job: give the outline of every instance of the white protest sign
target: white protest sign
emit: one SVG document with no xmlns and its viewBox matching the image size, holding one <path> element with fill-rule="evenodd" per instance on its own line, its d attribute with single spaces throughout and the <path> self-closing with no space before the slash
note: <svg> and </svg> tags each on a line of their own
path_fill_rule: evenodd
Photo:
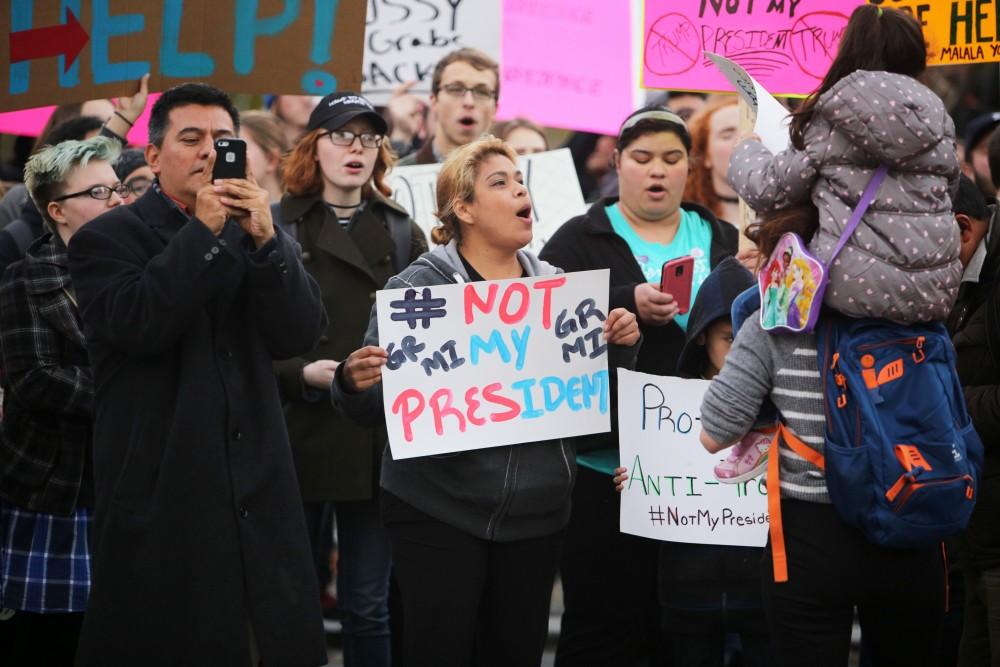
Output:
<svg viewBox="0 0 1000 667">
<path fill-rule="evenodd" d="M 520 157 L 519 166 L 532 201 L 533 239 L 528 249 L 537 252 L 562 224 L 573 217 L 585 213 L 587 209 L 579 184 L 569 148 L 560 149 Z M 393 192 L 393 198 L 404 207 L 429 237 L 430 231 L 438 222 L 434 214 L 436 210 L 436 181 L 441 164 L 396 167 L 388 175 L 388 183 Z"/>
<path fill-rule="evenodd" d="M 500 59 L 501 0 L 369 0 L 366 20 L 362 91 L 374 105 L 385 106 L 393 91 L 401 84 L 412 81 L 417 83 L 409 92 L 425 97 L 430 94 L 433 71 L 437 62 L 451 51 L 465 47 L 472 47 L 481 50 L 496 60 Z"/>
<path fill-rule="evenodd" d="M 618 369 L 618 418 L 621 465 L 627 467 L 629 477 L 621 496 L 620 532 L 666 541 L 738 546 L 763 546 L 766 542 L 768 526 L 766 487 L 763 477 L 738 484 L 723 484 L 714 479 L 713 468 L 729 454 L 728 450 L 716 455 L 709 454 L 700 443 L 700 404 L 710 382 L 645 374 Z"/>
<path fill-rule="evenodd" d="M 400 459 L 610 431 L 608 365 L 603 326 L 608 310 L 608 269 L 567 274 L 381 291 L 376 294 L 380 345 L 390 354 L 382 375 L 385 416 L 393 459 Z"/>
<path fill-rule="evenodd" d="M 788 111 L 758 82 L 742 67 L 734 61 L 711 52 L 705 52 L 706 57 L 712 61 L 736 89 L 738 93 L 747 103 L 755 115 L 754 133 L 758 135 L 766 148 L 775 154 L 784 150 L 789 146 L 790 138 L 788 127 L 791 119 Z"/>
</svg>

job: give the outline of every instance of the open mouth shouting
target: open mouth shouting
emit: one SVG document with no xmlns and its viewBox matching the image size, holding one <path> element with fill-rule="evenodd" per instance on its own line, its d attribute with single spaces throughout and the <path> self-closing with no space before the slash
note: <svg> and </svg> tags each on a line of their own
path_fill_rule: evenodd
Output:
<svg viewBox="0 0 1000 667">
<path fill-rule="evenodd" d="M 529 225 L 532 223 L 531 217 L 532 211 L 532 207 L 530 203 L 525 205 L 519 209 L 516 215 L 517 219 L 526 224 Z"/>
<path fill-rule="evenodd" d="M 476 120 L 471 116 L 462 116 L 458 121 L 461 126 L 466 129 L 473 129 L 476 124 Z"/>
<path fill-rule="evenodd" d="M 667 190 L 665 186 L 659 183 L 655 183 L 646 189 L 647 194 L 653 199 L 657 200 L 665 198 L 667 194 Z"/>
<path fill-rule="evenodd" d="M 345 171 L 352 175 L 358 175 L 362 173 L 364 169 L 364 165 L 361 161 L 353 160 L 354 161 L 347 162 L 344 166 Z"/>
</svg>

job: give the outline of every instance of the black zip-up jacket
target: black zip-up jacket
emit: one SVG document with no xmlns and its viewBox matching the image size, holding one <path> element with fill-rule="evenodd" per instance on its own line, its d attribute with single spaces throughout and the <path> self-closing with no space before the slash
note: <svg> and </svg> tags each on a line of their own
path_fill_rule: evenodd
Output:
<svg viewBox="0 0 1000 667">
<path fill-rule="evenodd" d="M 986 258 L 977 283 L 965 282 L 960 287 L 956 303 L 948 320 L 948 328 L 956 349 L 956 367 L 974 426 L 984 445 L 984 466 L 978 498 L 963 540 L 966 562 L 978 568 L 995 568 L 1000 566 L 1000 209 L 991 205 L 990 232 Z"/>
<path fill-rule="evenodd" d="M 505 542 L 551 535 L 565 527 L 570 514 L 570 495 L 576 474 L 575 451 L 570 440 L 557 440 L 487 448 L 450 454 L 394 460 L 387 445 L 383 454 L 381 487 L 427 515 L 482 539 Z M 388 281 L 386 289 L 439 285 L 470 281 L 453 241 L 423 255 L 401 273 Z M 360 393 L 349 393 L 342 388 L 342 364 L 338 369 L 332 387 L 332 402 L 347 416 L 361 423 L 371 424 L 383 418 L 383 391 L 380 383 Z M 540 261 L 528 252 L 519 251 L 518 256 L 527 276 L 561 273 L 559 269 Z M 637 345 L 631 348 L 608 345 L 609 365 L 633 366 Z M 379 345 L 376 313 L 374 308 L 363 345 Z"/>
<path fill-rule="evenodd" d="M 608 268 L 610 272 L 610 294 L 609 309 L 623 307 L 638 315 L 634 294 L 635 286 L 647 281 L 627 242 L 615 232 L 605 211 L 606 207 L 618 201 L 616 197 L 599 200 L 584 214 L 571 219 L 558 229 L 541 251 L 540 258 L 569 272 Z M 674 322 L 661 326 L 646 324 L 639 320 L 643 340 L 636 364 L 636 371 L 665 376 L 676 375 L 677 362 L 685 341 L 685 331 Z M 709 254 L 711 268 L 715 268 L 725 257 L 735 255 L 738 243 L 738 230 L 733 225 L 719 220 L 708 209 L 696 204 L 683 202 L 681 208 L 695 212 L 711 224 L 712 238 Z M 610 448 L 617 449 L 617 424 L 613 417 L 614 428 L 611 433 L 584 437 L 577 440 L 577 448 L 581 451 Z M 615 377 L 612 376 L 612 403 L 617 395 Z"/>
</svg>

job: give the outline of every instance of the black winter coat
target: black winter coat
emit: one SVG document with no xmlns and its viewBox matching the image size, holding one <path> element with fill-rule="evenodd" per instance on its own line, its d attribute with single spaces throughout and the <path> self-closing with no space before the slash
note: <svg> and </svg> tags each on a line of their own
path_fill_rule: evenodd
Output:
<svg viewBox="0 0 1000 667">
<path fill-rule="evenodd" d="M 326 655 L 317 584 L 271 360 L 305 354 L 314 347 L 326 321 L 317 285 L 303 269 L 296 244 L 283 231 L 257 252 L 238 224 L 229 220 L 218 238 L 196 218 L 189 219 L 154 187 L 134 204 L 113 209 L 82 228 L 70 241 L 70 268 L 84 322 L 95 381 L 94 467 L 96 499 L 93 546 L 93 587 L 77 653 L 77 666 L 186 665 L 249 666 L 251 627 L 263 664 L 293 666 L 325 665 Z"/>
<path fill-rule="evenodd" d="M 963 540 L 966 562 L 976 567 L 987 568 L 1000 567 L 1000 210 L 993 205 L 987 254 L 978 283 L 962 282 L 948 325 L 956 350 L 956 366 L 974 426 L 984 445 L 984 466 L 978 499 Z"/>
</svg>

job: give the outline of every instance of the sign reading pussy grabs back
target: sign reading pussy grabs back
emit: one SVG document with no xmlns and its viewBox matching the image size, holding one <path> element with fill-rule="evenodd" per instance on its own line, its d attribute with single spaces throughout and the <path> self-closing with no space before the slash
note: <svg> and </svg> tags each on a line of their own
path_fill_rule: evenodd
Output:
<svg viewBox="0 0 1000 667">
<path fill-rule="evenodd" d="M 598 270 L 509 280 L 453 284 L 379 291 L 376 297 L 380 344 L 390 355 L 382 374 L 384 409 L 393 459 L 402 459 L 610 431 L 609 379 L 604 324 L 608 311 L 608 270 Z"/>
</svg>

